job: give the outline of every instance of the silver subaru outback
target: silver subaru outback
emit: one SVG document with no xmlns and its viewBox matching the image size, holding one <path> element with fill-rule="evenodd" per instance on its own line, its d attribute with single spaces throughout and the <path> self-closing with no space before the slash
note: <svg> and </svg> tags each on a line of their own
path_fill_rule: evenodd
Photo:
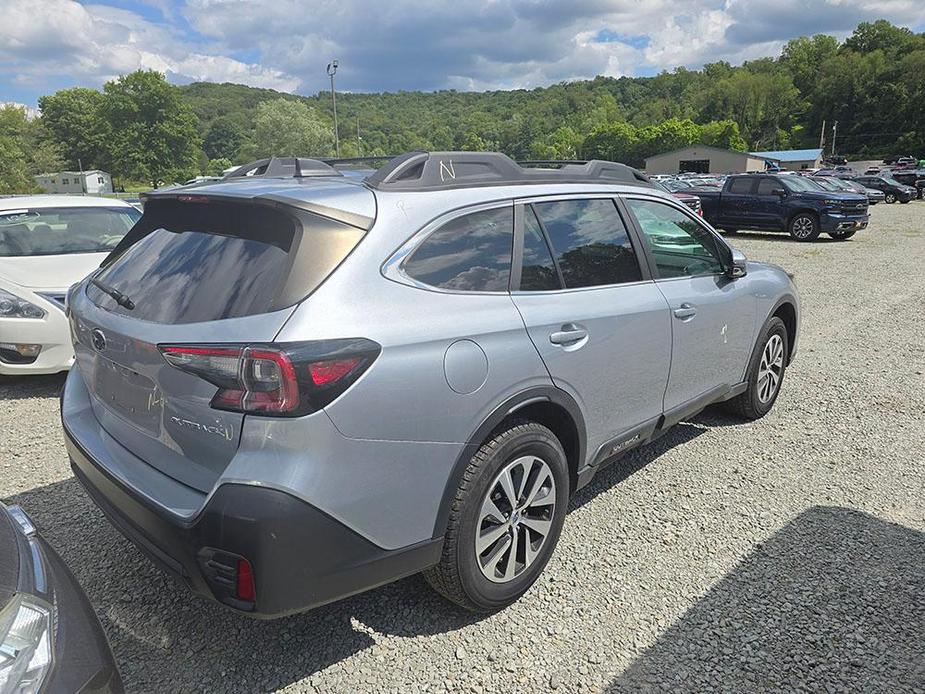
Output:
<svg viewBox="0 0 925 694">
<path fill-rule="evenodd" d="M 796 349 L 800 315 L 797 292 L 783 269 L 746 260 L 690 210 L 625 165 L 596 161 L 550 169 L 524 168 L 501 154 L 449 152 L 404 154 L 367 176 L 345 175 L 324 162 L 305 159 L 269 159 L 247 165 L 220 181 L 151 193 L 142 217 L 96 272 L 69 292 L 68 309 L 76 359 L 61 397 L 63 427 L 74 473 L 111 522 L 155 561 L 200 593 L 255 616 L 274 617 L 297 612 L 419 572 L 445 597 L 472 610 L 497 610 L 517 600 L 536 579 L 553 553 L 571 496 L 608 463 L 711 404 L 720 402 L 747 420 L 770 411 Z"/>
</svg>

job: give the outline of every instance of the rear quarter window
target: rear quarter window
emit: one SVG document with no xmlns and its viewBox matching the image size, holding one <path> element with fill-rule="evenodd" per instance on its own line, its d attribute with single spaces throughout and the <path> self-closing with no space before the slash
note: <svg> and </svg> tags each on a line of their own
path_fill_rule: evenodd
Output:
<svg viewBox="0 0 925 694">
<path fill-rule="evenodd" d="M 447 290 L 470 291 L 506 292 L 509 288 L 513 243 L 513 205 L 499 208 L 477 211 L 454 218 L 429 235 L 403 263 L 403 271 L 409 277 L 426 285 Z"/>
</svg>

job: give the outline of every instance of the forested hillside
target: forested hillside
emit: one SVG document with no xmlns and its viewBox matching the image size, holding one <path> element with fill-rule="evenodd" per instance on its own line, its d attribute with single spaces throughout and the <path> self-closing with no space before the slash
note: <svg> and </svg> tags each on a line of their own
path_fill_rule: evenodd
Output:
<svg viewBox="0 0 925 694">
<path fill-rule="evenodd" d="M 837 153 L 867 159 L 894 152 L 925 154 L 925 35 L 881 21 L 861 24 L 843 43 L 827 35 L 793 39 L 780 54 L 735 66 L 722 62 L 707 64 L 700 70 L 679 69 L 652 77 L 596 78 L 528 90 L 480 92 L 407 92 L 372 94 L 337 93 L 341 156 L 378 155 L 421 149 L 501 150 L 516 158 L 609 158 L 639 166 L 647 155 L 699 142 L 742 150 L 767 150 L 818 146 L 824 121 L 829 143 L 832 125 L 838 120 Z M 62 90 L 39 100 L 42 118 L 27 122 L 24 115 L 0 108 L 0 192 L 21 189 L 33 174 L 56 165 L 106 168 L 119 177 L 154 183 L 175 180 L 269 154 L 334 155 L 333 116 L 329 92 L 306 97 L 232 84 L 196 83 L 174 88 L 155 73 L 136 72 L 107 84 L 102 92 L 79 88 Z"/>
</svg>

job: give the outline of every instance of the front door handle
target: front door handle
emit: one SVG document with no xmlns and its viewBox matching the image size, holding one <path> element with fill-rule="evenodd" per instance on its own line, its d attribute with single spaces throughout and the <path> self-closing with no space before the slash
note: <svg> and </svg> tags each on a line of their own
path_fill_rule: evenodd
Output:
<svg viewBox="0 0 925 694">
<path fill-rule="evenodd" d="M 562 325 L 562 330 L 550 333 L 549 339 L 552 344 L 561 345 L 568 345 L 585 339 L 588 335 L 588 331 L 572 324 Z"/>
<path fill-rule="evenodd" d="M 692 318 L 696 315 L 697 310 L 693 305 L 685 302 L 681 304 L 679 308 L 675 309 L 673 313 L 675 317 L 684 320 Z"/>
</svg>

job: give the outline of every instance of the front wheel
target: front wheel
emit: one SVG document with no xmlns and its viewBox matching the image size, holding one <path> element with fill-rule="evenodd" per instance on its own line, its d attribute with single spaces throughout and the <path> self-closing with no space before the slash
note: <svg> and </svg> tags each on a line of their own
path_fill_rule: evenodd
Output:
<svg viewBox="0 0 925 694">
<path fill-rule="evenodd" d="M 470 461 L 458 486 L 451 510 L 441 560 L 423 575 L 437 592 L 466 609 L 485 612 L 502 609 L 519 599 L 537 579 L 553 552 L 563 524 L 568 502 L 569 478 L 566 456 L 560 442 L 549 429 L 535 422 L 519 420 L 483 444 Z"/>
<path fill-rule="evenodd" d="M 757 349 L 752 355 L 746 380 L 747 388 L 744 392 L 726 402 L 726 408 L 734 414 L 748 420 L 755 420 L 761 418 L 770 411 L 777 399 L 787 366 L 787 355 L 789 351 L 789 341 L 786 327 L 781 319 L 775 316 L 768 321 L 757 342 Z"/>
<path fill-rule="evenodd" d="M 886 193 L 885 196 L 885 202 L 889 204 L 891 204 L 895 203 L 897 199 L 895 194 L 893 193 Z"/>
<path fill-rule="evenodd" d="M 856 230 L 844 230 L 842 231 L 836 231 L 828 232 L 830 237 L 835 240 L 845 240 L 849 239 L 855 235 Z"/>
<path fill-rule="evenodd" d="M 820 228 L 818 219 L 812 213 L 797 213 L 791 220 L 788 230 L 792 238 L 798 241 L 811 241 L 816 239 L 820 233 Z"/>
</svg>

